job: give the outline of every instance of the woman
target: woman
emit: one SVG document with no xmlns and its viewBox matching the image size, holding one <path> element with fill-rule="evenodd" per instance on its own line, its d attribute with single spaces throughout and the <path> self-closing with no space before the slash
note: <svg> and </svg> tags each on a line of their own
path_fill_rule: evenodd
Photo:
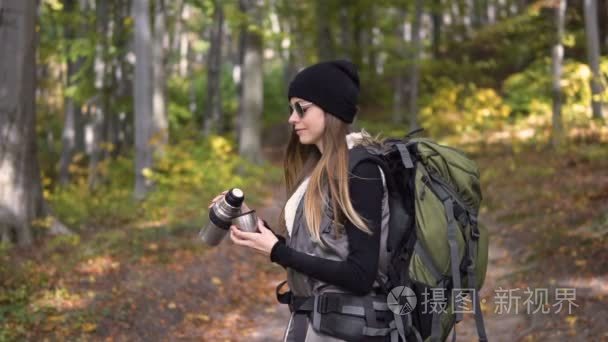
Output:
<svg viewBox="0 0 608 342">
<path fill-rule="evenodd" d="M 370 161 L 364 161 L 354 166 L 349 164 L 354 146 L 378 143 L 364 132 L 351 134 L 350 128 L 358 109 L 359 80 L 355 66 L 347 61 L 339 60 L 320 63 L 304 69 L 297 74 L 289 86 L 288 97 L 292 132 L 284 159 L 286 188 L 289 195 L 279 221 L 285 223 L 286 238 L 274 234 L 261 219 L 258 223 L 259 233 L 247 233 L 231 225 L 230 237 L 235 244 L 252 248 L 269 256 L 270 260 L 287 268 L 287 282 L 291 291 L 291 309 L 302 309 L 293 311 L 285 333 L 284 341 L 385 341 L 389 336 L 376 337 L 366 336 L 361 332 L 364 327 L 386 330 L 393 314 L 386 308 L 386 296 L 377 295 L 379 282 L 386 275 L 386 262 L 380 252 L 385 243 L 388 219 L 386 187 L 382 173 L 378 166 Z M 314 313 L 321 294 L 330 297 L 340 296 L 341 305 L 323 316 Z M 350 304 L 351 315 L 343 315 L 344 304 Z"/>
</svg>

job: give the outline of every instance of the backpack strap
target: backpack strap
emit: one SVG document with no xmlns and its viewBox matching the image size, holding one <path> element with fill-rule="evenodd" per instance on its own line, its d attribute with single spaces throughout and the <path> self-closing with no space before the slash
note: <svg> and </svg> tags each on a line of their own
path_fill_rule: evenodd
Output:
<svg viewBox="0 0 608 342">
<path fill-rule="evenodd" d="M 442 203 L 445 209 L 445 213 L 447 222 L 447 236 L 450 255 L 450 259 L 453 295 L 452 298 L 456 297 L 460 293 L 455 293 L 462 291 L 462 285 L 460 275 L 460 265 L 458 249 L 457 234 L 459 230 L 454 213 L 454 202 L 456 199 L 439 183 L 435 181 L 435 177 L 430 177 L 428 173 L 422 166 L 421 169 L 424 173 L 422 181 L 428 186 L 429 186 Z M 456 323 L 460 322 L 463 318 L 463 312 L 456 312 Z"/>
<path fill-rule="evenodd" d="M 475 267 L 474 261 L 476 260 L 476 254 L 478 241 L 479 237 L 478 222 L 476 217 L 472 216 L 470 217 L 471 227 L 470 237 L 467 242 L 469 263 L 467 268 L 468 286 L 477 290 Z M 480 342 L 487 342 L 487 335 L 485 329 L 484 321 L 480 303 L 479 293 L 475 292 L 473 300 L 474 308 L 474 313 L 477 331 Z"/>
</svg>

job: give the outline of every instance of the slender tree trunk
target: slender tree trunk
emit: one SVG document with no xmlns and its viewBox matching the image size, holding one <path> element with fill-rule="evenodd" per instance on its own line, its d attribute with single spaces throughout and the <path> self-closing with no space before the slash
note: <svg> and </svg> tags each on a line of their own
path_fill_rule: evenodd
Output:
<svg viewBox="0 0 608 342">
<path fill-rule="evenodd" d="M 443 23 L 443 16 L 442 9 L 441 0 L 433 0 L 433 6 L 432 21 L 433 25 L 432 38 L 432 52 L 434 57 L 438 57 L 440 52 L 441 36 L 442 27 Z"/>
<path fill-rule="evenodd" d="M 335 55 L 335 51 L 330 25 L 331 21 L 325 19 L 323 20 L 318 20 L 315 25 L 317 29 L 317 41 L 318 55 L 321 61 L 329 60 L 333 59 Z M 325 0 L 317 0 L 315 3 L 317 18 L 325 18 L 328 16 L 330 9 L 330 2 Z"/>
<path fill-rule="evenodd" d="M 174 14 L 175 18 L 171 35 L 170 42 L 171 52 L 180 54 L 179 53 L 181 50 L 181 38 L 183 27 L 183 23 L 182 19 L 185 6 L 185 0 L 175 0 L 174 3 L 174 7 L 176 10 Z M 179 63 L 172 63 L 171 69 L 174 74 L 179 74 Z"/>
<path fill-rule="evenodd" d="M 471 0 L 458 0 L 458 11 L 462 25 L 462 36 L 465 38 L 470 38 L 472 34 L 472 12 Z"/>
<path fill-rule="evenodd" d="M 64 185 L 68 183 L 70 179 L 69 166 L 76 151 L 77 147 L 77 132 L 81 114 L 80 109 L 80 105 L 74 100 L 73 96 L 66 96 L 64 100 L 64 123 L 62 135 L 62 150 L 59 165 L 59 182 Z M 67 64 L 66 87 L 71 87 L 73 84 L 73 78 L 77 73 L 81 63 L 68 58 Z M 76 0 L 67 0 L 65 3 L 65 9 L 67 13 L 71 13 L 76 16 L 78 6 Z M 70 41 L 76 37 L 73 25 L 69 24 L 64 28 L 65 39 Z"/>
<path fill-rule="evenodd" d="M 221 97 L 221 59 L 224 21 L 224 14 L 223 7 L 220 1 L 214 0 L 214 13 L 213 26 L 210 32 L 210 38 L 211 44 L 207 64 L 207 96 L 206 107 L 204 117 L 206 118 L 204 124 L 204 135 L 208 135 L 212 133 L 218 133 L 223 125 L 222 124 Z"/>
<path fill-rule="evenodd" d="M 244 158 L 255 163 L 261 163 L 263 159 L 261 152 L 261 128 L 263 101 L 263 40 L 261 34 L 257 31 L 249 29 L 245 31 L 245 47 L 243 63 L 243 84 L 241 96 L 241 113 L 239 141 L 239 154 Z M 261 4 L 261 0 L 240 0 L 249 17 L 253 20 L 255 25 L 261 25 L 262 21 Z"/>
<path fill-rule="evenodd" d="M 601 82 L 601 74 L 599 68 L 599 59 L 600 55 L 598 25 L 597 18 L 598 14 L 597 9 L 597 0 L 584 0 L 585 30 L 587 45 L 587 50 L 589 65 L 592 72 L 591 88 L 592 92 L 592 100 L 591 104 L 593 113 L 593 118 L 598 119 L 603 118 L 601 96 L 603 89 Z"/>
<path fill-rule="evenodd" d="M 97 101 L 91 121 L 93 138 L 90 142 L 89 177 L 88 182 L 90 188 L 95 188 L 99 181 L 98 164 L 102 157 L 102 143 L 106 141 L 106 121 L 109 114 L 108 109 L 107 70 L 108 66 L 107 39 L 109 14 L 109 3 L 104 0 L 97 0 L 95 4 L 96 16 L 96 51 L 94 64 L 95 76 L 95 88 L 97 92 Z"/>
<path fill-rule="evenodd" d="M 290 38 L 290 44 L 287 48 L 282 46 L 282 41 L 277 45 L 280 52 L 284 67 L 283 76 L 284 85 L 287 86 L 297 72 L 294 49 L 296 48 L 294 45 L 296 21 L 295 23 L 294 17 L 291 13 L 291 7 L 289 2 L 283 2 L 281 9 L 278 12 L 278 18 L 280 27 L 280 31 L 288 34 Z M 346 45 L 348 44 L 342 42 Z"/>
<path fill-rule="evenodd" d="M 362 9 L 360 5 L 356 4 L 353 8 L 353 26 L 352 24 L 353 32 L 353 37 L 352 41 L 354 45 L 352 52 L 353 63 L 359 66 L 363 65 L 363 58 L 362 51 L 359 47 L 363 44 L 362 35 L 363 37 L 363 26 L 364 26 Z"/>
<path fill-rule="evenodd" d="M 419 128 L 417 116 L 418 114 L 418 103 L 419 69 L 421 46 L 420 30 L 423 5 L 423 0 L 416 0 L 415 5 L 415 11 L 412 28 L 412 52 L 409 89 L 410 90 L 409 103 L 409 113 L 410 125 L 409 129 L 412 130 Z"/>
<path fill-rule="evenodd" d="M 134 195 L 136 199 L 143 199 L 150 189 L 150 183 L 144 175 L 144 170 L 152 167 L 152 150 L 150 144 L 152 125 L 151 126 L 153 105 L 152 100 L 153 89 L 152 88 L 152 41 L 150 23 L 149 2 L 146 0 L 133 0 L 133 15 L 135 19 L 134 33 L 135 35 L 135 54 L 136 58 L 135 69 L 134 96 L 134 102 L 135 114 L 134 118 L 135 140 L 135 182 Z"/>
<path fill-rule="evenodd" d="M 131 38 L 125 33 L 124 18 L 129 16 L 130 7 L 128 3 L 117 3 L 116 33 L 114 36 L 114 44 L 121 53 L 116 56 L 115 64 L 114 77 L 116 85 L 115 96 L 116 101 L 127 101 L 131 99 L 133 86 L 129 61 L 127 59 L 127 53 L 130 49 L 130 44 Z M 117 157 L 126 146 L 131 147 L 133 144 L 131 139 L 127 139 L 128 122 L 132 122 L 132 112 L 121 111 L 114 116 L 114 120 L 115 126 L 113 127 L 115 140 L 113 143 L 115 147 L 112 153 L 112 157 Z"/>
<path fill-rule="evenodd" d="M 374 84 L 375 77 L 377 74 L 377 53 L 374 44 L 375 44 L 374 37 L 374 25 L 376 22 L 376 18 L 374 9 L 370 8 L 367 13 L 367 37 L 365 47 L 367 48 L 368 64 L 369 65 L 371 78 L 370 83 Z"/>
<path fill-rule="evenodd" d="M 400 124 L 404 122 L 405 104 L 405 68 L 400 65 L 394 74 L 393 111 L 393 123 Z M 407 12 L 403 9 L 399 9 L 397 15 L 400 19 L 396 29 L 396 33 L 399 44 L 397 50 L 400 61 L 406 59 L 408 54 L 404 52 L 406 50 L 405 35 L 405 20 L 407 20 Z"/>
<path fill-rule="evenodd" d="M 117 94 L 116 90 L 117 86 L 116 71 L 118 67 L 118 62 L 117 58 L 109 53 L 110 47 L 116 35 L 117 25 L 117 21 L 119 14 L 119 8 L 120 4 L 117 2 L 110 2 L 108 26 L 106 33 L 104 60 L 105 67 L 104 78 L 104 95 L 103 97 L 105 112 L 103 124 L 103 136 L 105 148 L 102 149 L 102 160 L 108 159 L 112 157 L 113 152 L 117 145 L 118 138 L 116 134 L 116 128 L 118 119 L 116 114 L 113 109 L 112 104 L 117 102 Z"/>
<path fill-rule="evenodd" d="M 189 103 L 189 109 L 195 119 L 198 120 L 201 116 L 199 112 L 198 98 L 196 92 L 196 79 L 197 75 L 195 72 L 195 64 L 197 64 L 197 56 L 188 39 L 187 44 L 188 49 L 187 54 L 187 72 L 189 83 L 188 93 Z"/>
<path fill-rule="evenodd" d="M 30 245 L 33 241 L 31 226 L 32 221 L 43 213 L 43 203 L 36 143 L 36 109 L 35 104 L 36 92 L 36 35 L 35 31 L 37 2 L 30 0 L 5 0 L 0 3 L 0 62 L 0 124 L 0 231 L 6 232 L 1 235 L 5 238 L 11 237 L 14 230 L 18 245 Z"/>
<path fill-rule="evenodd" d="M 473 7 L 472 24 L 475 29 L 479 29 L 482 25 L 483 21 L 482 15 L 483 7 L 482 0 L 473 0 Z"/>
<path fill-rule="evenodd" d="M 238 44 L 237 51 L 237 62 L 235 65 L 235 70 L 232 72 L 236 79 L 235 79 L 237 94 L 239 99 L 238 110 L 237 114 L 234 119 L 234 125 L 236 133 L 236 141 L 240 141 L 242 130 L 241 131 L 244 104 L 242 100 L 243 96 L 243 84 L 244 70 L 243 72 L 247 35 L 247 22 L 242 22 L 239 28 Z M 242 13 L 247 13 L 247 7 L 245 1 L 240 0 L 239 3 L 239 8 Z"/>
<path fill-rule="evenodd" d="M 154 33 L 153 44 L 153 75 L 154 79 L 153 86 L 153 104 L 152 137 L 153 147 L 156 153 L 163 156 L 165 147 L 168 142 L 168 123 L 166 99 L 166 74 L 165 70 L 166 64 L 166 52 L 168 48 L 168 43 L 166 39 L 166 6 L 164 0 L 156 0 L 155 7 Z"/>
<path fill-rule="evenodd" d="M 564 49 L 562 41 L 564 36 L 565 17 L 566 7 L 566 0 L 559 0 L 555 10 L 556 32 L 557 30 L 556 42 L 553 48 L 552 55 L 552 70 L 553 78 L 552 82 L 553 98 L 553 113 L 552 120 L 553 124 L 552 133 L 552 143 L 553 147 L 557 146 L 561 143 L 563 131 L 562 124 L 562 117 L 561 113 L 563 96 L 561 88 L 561 83 L 562 65 L 564 54 Z"/>
<path fill-rule="evenodd" d="M 481 11 L 480 9 L 481 21 L 482 25 L 487 25 L 489 22 L 489 1 L 491 0 L 476 0 L 480 2 Z"/>
<path fill-rule="evenodd" d="M 97 185 L 99 180 L 98 167 L 97 167 L 101 159 L 101 147 L 103 138 L 104 126 L 104 121 L 103 112 L 98 105 L 93 107 L 90 113 L 88 122 L 86 124 L 87 137 L 86 145 L 87 145 L 86 149 L 89 156 L 89 165 L 88 184 L 90 189 L 94 189 Z"/>
<path fill-rule="evenodd" d="M 187 30 L 181 29 L 179 36 L 179 56 L 180 54 L 179 63 L 179 75 L 182 77 L 188 77 L 189 64 L 188 66 L 190 50 L 188 34 Z M 187 4 L 185 4 L 180 20 L 188 20 L 190 16 L 190 6 Z"/>
<path fill-rule="evenodd" d="M 488 24 L 495 24 L 498 18 L 498 8 L 497 1 L 499 0 L 484 0 L 486 1 L 488 6 L 487 5 Z"/>
<path fill-rule="evenodd" d="M 352 29 L 352 21 L 350 13 L 353 4 L 349 4 L 344 6 L 340 10 L 340 27 L 342 50 L 342 58 L 350 60 L 352 59 L 353 44 Z"/>
</svg>

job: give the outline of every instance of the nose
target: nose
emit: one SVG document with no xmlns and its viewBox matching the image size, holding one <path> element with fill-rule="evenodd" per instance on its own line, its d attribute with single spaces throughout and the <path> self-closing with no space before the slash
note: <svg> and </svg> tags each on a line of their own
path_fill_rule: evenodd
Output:
<svg viewBox="0 0 608 342">
<path fill-rule="evenodd" d="M 299 122 L 299 117 L 295 111 L 294 109 L 290 114 L 288 121 L 290 124 L 294 124 L 298 122 Z"/>
</svg>

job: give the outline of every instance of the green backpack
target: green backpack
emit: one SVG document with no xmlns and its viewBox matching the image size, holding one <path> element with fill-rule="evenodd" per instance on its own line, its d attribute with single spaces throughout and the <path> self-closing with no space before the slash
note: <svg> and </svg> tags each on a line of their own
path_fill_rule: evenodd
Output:
<svg viewBox="0 0 608 342">
<path fill-rule="evenodd" d="M 486 230 L 477 220 L 481 199 L 480 179 L 477 165 L 460 151 L 425 138 L 411 138 L 416 131 L 407 135 L 405 139 L 388 138 L 381 146 L 357 146 L 350 166 L 351 170 L 362 160 L 374 160 L 382 169 L 387 181 L 390 214 L 389 233 L 386 246 L 389 256 L 388 281 L 382 285 L 390 300 L 390 290 L 400 286 L 407 286 L 416 294 L 417 304 L 411 312 L 404 315 L 395 314 L 396 325 L 403 340 L 445 340 L 455 324 L 462 320 L 463 311 L 474 312 L 480 341 L 487 341 L 478 293 L 484 283 L 488 259 L 488 235 Z M 459 304 L 468 303 L 466 311 L 461 306 L 454 312 L 454 297 Z M 429 307 L 429 302 L 434 303 L 434 310 Z"/>
</svg>

